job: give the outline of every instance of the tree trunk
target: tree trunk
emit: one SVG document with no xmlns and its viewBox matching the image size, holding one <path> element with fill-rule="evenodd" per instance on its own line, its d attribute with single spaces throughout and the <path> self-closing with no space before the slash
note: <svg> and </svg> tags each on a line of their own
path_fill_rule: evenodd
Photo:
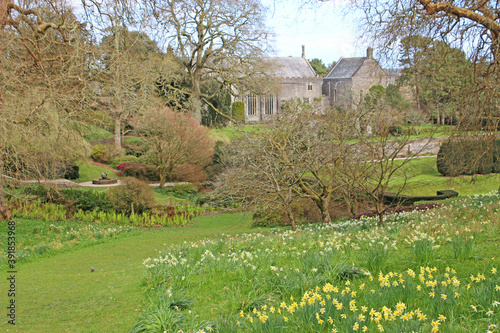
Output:
<svg viewBox="0 0 500 333">
<path fill-rule="evenodd" d="M 290 220 L 290 221 L 292 228 L 293 231 L 296 231 L 296 224 L 295 220 L 291 207 L 291 205 L 288 205 L 286 208 L 287 215 Z"/>
<path fill-rule="evenodd" d="M 331 223 L 331 218 L 329 212 L 329 201 L 331 200 L 325 198 L 325 199 L 322 200 L 322 205 L 321 203 L 322 208 L 320 208 L 322 217 L 322 222 L 326 224 Z"/>
<path fill-rule="evenodd" d="M 331 223 L 331 218 L 329 212 L 330 195 L 329 197 L 323 198 L 313 199 L 313 200 L 319 209 L 321 213 L 322 221 L 324 223 Z"/>
<path fill-rule="evenodd" d="M 379 219 L 378 225 L 381 226 L 383 225 L 383 219 L 385 211 L 385 209 L 383 201 L 381 202 L 377 202 L 376 205 L 376 212 Z M 383 198 L 381 195 L 380 200 L 383 200 Z"/>
<path fill-rule="evenodd" d="M 121 117 L 122 116 L 118 115 L 115 117 L 114 136 L 114 146 L 121 149 Z"/>
<path fill-rule="evenodd" d="M 418 85 L 416 87 L 416 109 L 420 111 L 421 110 L 420 99 L 420 93 Z"/>
<path fill-rule="evenodd" d="M 378 214 L 379 220 L 378 226 L 379 224 L 380 228 L 383 224 L 383 221 L 384 213 L 382 212 Z"/>
<path fill-rule="evenodd" d="M 200 82 L 200 78 L 195 74 L 193 78 L 192 87 L 192 95 L 191 99 L 192 105 L 192 116 L 194 120 L 201 124 L 202 117 L 201 112 L 202 106 L 201 93 Z"/>
</svg>

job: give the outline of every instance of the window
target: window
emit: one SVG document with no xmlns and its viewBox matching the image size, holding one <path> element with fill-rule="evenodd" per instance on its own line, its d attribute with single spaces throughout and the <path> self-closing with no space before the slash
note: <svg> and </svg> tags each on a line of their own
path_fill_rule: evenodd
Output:
<svg viewBox="0 0 500 333">
<path fill-rule="evenodd" d="M 258 114 L 257 113 L 257 96 L 255 95 L 249 95 L 247 98 L 247 113 L 249 116 Z"/>
<path fill-rule="evenodd" d="M 263 99 L 264 106 L 263 104 L 264 110 L 264 114 L 269 115 L 275 114 L 274 113 L 274 104 L 275 99 L 273 95 L 265 97 Z"/>
<path fill-rule="evenodd" d="M 308 90 L 311 91 L 313 90 L 313 85 L 312 84 L 308 84 Z"/>
</svg>

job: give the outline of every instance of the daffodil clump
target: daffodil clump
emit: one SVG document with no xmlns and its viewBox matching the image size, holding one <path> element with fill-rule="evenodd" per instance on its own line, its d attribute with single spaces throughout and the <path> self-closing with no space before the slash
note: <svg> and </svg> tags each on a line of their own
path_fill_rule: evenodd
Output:
<svg viewBox="0 0 500 333">
<path fill-rule="evenodd" d="M 365 218 L 326 225 L 311 225 L 302 227 L 297 232 L 278 230 L 233 236 L 224 235 L 217 239 L 209 239 L 170 248 L 156 257 L 144 259 L 146 274 L 144 281 L 151 307 L 137 323 L 132 332 L 144 332 L 143 328 L 148 326 L 148 332 L 207 332 L 208 328 L 217 332 L 499 332 L 500 318 L 500 288 L 498 248 L 500 233 L 500 207 L 497 193 L 457 201 L 452 205 L 426 212 L 406 212 L 387 217 L 383 226 L 378 228 L 376 219 Z"/>
<path fill-rule="evenodd" d="M 416 272 L 411 269 L 399 273 L 390 271 L 386 274 L 380 272 L 377 278 L 370 276 L 355 282 L 348 281 L 340 281 L 336 284 L 327 283 L 304 292 L 300 299 L 295 299 L 292 295 L 288 300 L 262 305 L 249 312 L 240 311 L 237 325 L 245 328 L 241 331 L 259 331 L 258 326 L 266 326 L 266 323 L 281 323 L 279 329 L 294 331 L 329 332 L 437 332 L 441 330 L 448 331 L 464 328 L 463 322 L 474 323 L 476 329 L 483 328 L 483 331 L 496 331 L 500 318 L 497 314 L 500 309 L 500 280 L 494 267 L 487 274 L 479 273 L 462 282 L 457 276 L 456 270 L 448 267 L 442 271 L 435 267 L 422 267 Z"/>
</svg>

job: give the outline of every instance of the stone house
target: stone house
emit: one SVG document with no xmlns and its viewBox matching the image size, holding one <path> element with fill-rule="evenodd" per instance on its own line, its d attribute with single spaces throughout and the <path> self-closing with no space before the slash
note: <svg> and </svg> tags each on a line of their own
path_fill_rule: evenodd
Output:
<svg viewBox="0 0 500 333">
<path fill-rule="evenodd" d="M 351 108 L 355 107 L 363 101 L 364 97 L 371 87 L 375 85 L 380 85 L 385 88 L 391 83 L 395 81 L 394 77 L 388 74 L 373 57 L 373 50 L 370 46 L 367 50 L 366 57 L 342 58 L 336 64 L 330 71 L 323 80 L 323 95 L 325 100 L 325 104 L 330 107 Z"/>
<path fill-rule="evenodd" d="M 271 76 L 278 82 L 273 94 L 261 95 L 250 94 L 240 99 L 245 102 L 245 111 L 246 121 L 264 121 L 274 114 L 278 113 L 282 106 L 282 102 L 286 100 L 299 98 L 306 102 L 312 102 L 314 98 L 322 98 L 323 79 L 317 75 L 305 57 L 304 48 L 301 57 L 271 57 L 263 58 L 263 61 L 269 63 L 272 71 Z"/>
<path fill-rule="evenodd" d="M 303 45 L 301 57 L 271 57 L 263 58 L 264 62 L 269 63 L 272 71 L 271 76 L 278 82 L 273 94 L 263 95 L 249 94 L 237 99 L 244 101 L 246 121 L 264 121 L 280 111 L 283 101 L 291 99 L 301 99 L 305 102 L 311 102 L 316 98 L 322 98 L 324 107 L 332 107 L 349 108 L 357 106 L 372 86 L 377 84 L 386 87 L 390 83 L 394 83 L 394 77 L 388 74 L 373 57 L 373 48 L 367 48 L 367 57 L 347 58 L 341 58 L 331 71 L 323 78 L 318 76 L 306 58 Z"/>
</svg>

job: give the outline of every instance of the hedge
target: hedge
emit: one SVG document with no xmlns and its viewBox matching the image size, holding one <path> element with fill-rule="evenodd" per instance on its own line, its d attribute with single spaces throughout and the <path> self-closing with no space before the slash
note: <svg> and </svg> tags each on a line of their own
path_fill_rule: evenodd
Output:
<svg viewBox="0 0 500 333">
<path fill-rule="evenodd" d="M 241 121 L 241 123 L 245 122 L 245 105 L 243 101 L 237 101 L 232 104 L 232 112 L 234 120 L 240 123 Z"/>
<path fill-rule="evenodd" d="M 392 193 L 387 192 L 383 194 L 384 204 L 393 206 L 394 205 L 410 205 L 418 201 L 427 201 L 442 200 L 453 197 L 458 196 L 458 192 L 451 190 L 444 190 L 438 191 L 436 196 L 411 196 Z"/>
<path fill-rule="evenodd" d="M 437 155 L 437 168 L 440 173 L 445 176 L 454 176 L 480 174 L 500 173 L 500 139 L 495 140 L 490 137 L 476 137 L 474 138 L 463 138 L 446 141 L 442 144 Z"/>
</svg>

